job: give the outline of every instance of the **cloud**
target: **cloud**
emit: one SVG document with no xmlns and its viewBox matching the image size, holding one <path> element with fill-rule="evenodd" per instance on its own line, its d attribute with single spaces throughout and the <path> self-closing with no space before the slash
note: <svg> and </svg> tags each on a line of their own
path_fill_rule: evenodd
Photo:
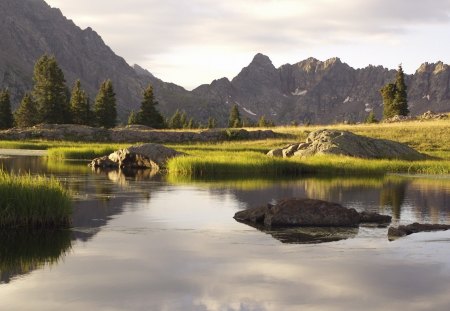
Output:
<svg viewBox="0 0 450 311">
<path fill-rule="evenodd" d="M 421 27 L 449 24 L 450 0 L 435 0 L 431 6 L 429 2 L 418 0 L 281 0 L 214 1 L 208 0 L 131 0 L 127 1 L 85 0 L 74 1 L 54 0 L 46 0 L 51 5 L 61 8 L 62 12 L 82 27 L 92 26 L 116 52 L 132 63 L 147 64 L 152 65 L 151 71 L 158 71 L 162 69 L 154 59 L 164 57 L 166 62 L 173 59 L 173 55 L 184 58 L 180 52 L 191 50 L 212 52 L 221 49 L 226 50 L 231 57 L 240 53 L 239 59 L 245 53 L 264 51 L 272 54 L 283 53 L 288 49 L 297 50 L 303 47 L 316 48 L 333 45 L 376 43 L 383 45 L 392 42 L 396 42 Z M 185 58 L 185 63 L 195 62 L 196 60 Z"/>
</svg>

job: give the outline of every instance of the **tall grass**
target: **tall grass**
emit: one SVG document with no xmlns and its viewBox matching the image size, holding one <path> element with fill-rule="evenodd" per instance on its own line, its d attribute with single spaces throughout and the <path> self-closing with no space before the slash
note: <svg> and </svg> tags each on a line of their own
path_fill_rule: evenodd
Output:
<svg viewBox="0 0 450 311">
<path fill-rule="evenodd" d="M 48 178 L 40 176 L 23 175 L 21 176 L 9 174 L 0 170 L 0 228 L 9 227 L 64 227 L 70 225 L 71 209 L 71 200 L 68 191 L 64 188 L 59 181 L 54 178 Z"/>
<path fill-rule="evenodd" d="M 62 147 L 50 148 L 48 151 L 47 157 L 53 159 L 78 159 L 89 160 L 106 155 L 108 155 L 116 150 L 121 148 L 114 146 L 102 146 L 98 147 L 88 146 L 88 147 L 81 145 L 81 147 L 74 147 L 76 146 L 68 147 Z"/>
<path fill-rule="evenodd" d="M 170 159 L 167 166 L 169 174 L 175 176 L 205 177 L 226 176 L 295 176 L 309 174 L 317 174 L 382 175 L 386 173 L 397 173 L 450 174 L 450 162 L 437 160 L 419 161 L 385 160 L 372 160 L 355 158 L 343 156 L 323 155 L 302 159 L 290 158 L 292 159 L 270 158 L 263 153 L 251 152 L 203 152 L 197 151 L 188 156 Z"/>
</svg>

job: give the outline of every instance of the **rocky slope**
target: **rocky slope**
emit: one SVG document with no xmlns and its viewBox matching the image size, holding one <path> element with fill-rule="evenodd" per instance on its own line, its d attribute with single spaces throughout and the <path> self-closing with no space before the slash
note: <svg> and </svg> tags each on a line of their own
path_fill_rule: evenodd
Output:
<svg viewBox="0 0 450 311">
<path fill-rule="evenodd" d="M 181 87 L 161 81 L 142 68 L 129 66 L 123 58 L 118 56 L 108 47 L 97 33 L 90 28 L 82 30 L 70 20 L 66 19 L 58 9 L 52 8 L 42 0 L 0 0 L 0 11 L 4 13 L 0 19 L 0 39 L 2 43 L 0 49 L 0 87 L 8 87 L 12 93 L 15 108 L 25 92 L 31 89 L 33 68 L 37 59 L 45 53 L 55 55 L 65 75 L 69 89 L 75 80 L 79 78 L 92 99 L 94 99 L 101 82 L 108 78 L 112 80 L 117 96 L 119 114 L 123 116 L 131 109 L 136 109 L 140 106 L 141 94 L 147 83 L 152 83 L 160 97 L 162 111 L 168 113 L 177 108 L 167 103 L 163 98 L 167 97 L 169 102 L 185 103 L 189 105 L 189 93 Z"/>
<path fill-rule="evenodd" d="M 295 64 L 288 64 L 276 68 L 267 56 L 259 54 L 231 81 L 226 78 L 215 80 L 210 84 L 202 85 L 190 92 L 179 86 L 159 79 L 146 70 L 136 65 L 132 67 L 110 49 L 96 32 L 90 28 L 82 30 L 70 20 L 66 19 L 58 9 L 51 8 L 42 0 L 0 0 L 0 10 L 5 13 L 0 19 L 0 88 L 8 87 L 12 91 L 13 107 L 17 106 L 25 91 L 30 90 L 34 63 L 44 53 L 54 54 L 65 74 L 69 88 L 78 77 L 93 100 L 101 82 L 108 78 L 112 80 L 117 94 L 119 114 L 124 121 L 128 112 L 139 107 L 142 89 L 149 83 L 153 84 L 157 98 L 160 103 L 159 108 L 164 115 L 169 116 L 177 109 L 185 110 L 189 115 L 204 123 L 210 115 L 214 117 L 225 126 L 231 105 L 238 104 L 243 116 L 255 120 L 264 115 L 278 123 L 303 122 L 324 123 L 339 121 L 350 121 L 355 122 L 363 120 L 372 108 L 379 118 L 383 109 L 379 89 L 386 83 L 394 79 L 396 71 L 373 65 L 362 69 L 355 69 L 335 58 L 323 61 L 310 58 Z M 408 93 L 412 115 L 431 110 L 438 112 L 450 111 L 450 67 L 440 62 L 435 64 L 423 64 L 414 75 L 407 76 Z"/>
<path fill-rule="evenodd" d="M 345 121 L 356 122 L 364 120 L 368 113 L 373 109 L 379 118 L 382 114 L 382 102 L 379 91 L 383 85 L 394 80 L 396 71 L 387 69 L 380 66 L 371 66 L 361 69 L 355 69 L 344 63 L 338 58 L 333 58 L 323 62 L 313 58 L 308 59 L 292 65 L 288 64 L 275 68 L 268 57 L 258 53 L 251 63 L 246 67 L 231 81 L 225 79 L 217 80 L 211 84 L 201 86 L 192 92 L 201 97 L 208 97 L 219 102 L 223 105 L 238 104 L 243 115 L 252 118 L 257 118 L 263 115 L 280 123 L 289 123 L 293 121 L 299 123 L 311 122 L 327 123 L 339 121 Z M 411 113 L 415 115 L 430 110 L 438 112 L 450 111 L 450 73 L 449 66 L 440 62 L 435 64 L 423 64 L 414 75 L 407 75 L 408 93 Z"/>
</svg>

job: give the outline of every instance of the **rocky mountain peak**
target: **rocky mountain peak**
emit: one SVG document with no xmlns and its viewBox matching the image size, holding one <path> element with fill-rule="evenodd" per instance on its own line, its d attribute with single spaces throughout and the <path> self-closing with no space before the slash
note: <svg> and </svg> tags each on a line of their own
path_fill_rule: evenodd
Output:
<svg viewBox="0 0 450 311">
<path fill-rule="evenodd" d="M 264 67 L 275 68 L 272 62 L 269 57 L 263 54 L 259 53 L 255 55 L 252 61 L 249 65 L 248 67 Z"/>
<path fill-rule="evenodd" d="M 449 68 L 449 66 L 441 61 L 439 61 L 435 63 L 430 63 L 426 62 L 420 65 L 421 66 L 417 69 L 416 73 L 421 74 L 425 73 L 432 74 L 439 74 L 448 70 Z"/>
</svg>

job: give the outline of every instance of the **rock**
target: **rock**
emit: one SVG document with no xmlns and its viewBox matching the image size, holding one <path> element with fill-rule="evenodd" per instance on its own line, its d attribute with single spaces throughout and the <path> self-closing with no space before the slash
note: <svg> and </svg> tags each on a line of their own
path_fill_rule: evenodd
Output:
<svg viewBox="0 0 450 311">
<path fill-rule="evenodd" d="M 266 206 L 251 208 L 235 213 L 235 214 L 234 218 L 239 221 L 249 223 L 262 224 L 264 223 L 264 219 L 268 209 L 272 207 L 273 206 L 269 204 Z"/>
<path fill-rule="evenodd" d="M 288 157 L 292 156 L 299 157 L 307 157 L 319 154 L 328 154 L 341 155 L 371 159 L 391 159 L 414 160 L 423 160 L 429 158 L 408 146 L 398 142 L 388 140 L 371 138 L 354 134 L 347 131 L 343 131 L 322 129 L 309 134 L 305 143 L 297 144 L 293 144 L 283 149 L 281 152 L 284 157 Z M 273 156 L 281 153 L 277 150 L 272 150 L 267 154 Z"/>
<path fill-rule="evenodd" d="M 268 208 L 264 218 L 264 226 L 316 226 L 320 227 L 324 226 L 347 227 L 357 226 L 359 223 L 359 214 L 353 209 L 348 209 L 338 204 L 319 200 L 305 199 L 289 199 L 287 200 L 283 200 L 274 206 Z"/>
<path fill-rule="evenodd" d="M 398 122 L 411 121 L 413 117 L 409 116 L 396 115 L 390 118 L 386 119 L 385 119 L 381 122 L 385 123 L 393 123 Z"/>
<path fill-rule="evenodd" d="M 360 223 L 370 223 L 385 224 L 389 224 L 391 221 L 392 217 L 388 215 L 383 215 L 375 213 L 362 211 L 360 214 Z"/>
<path fill-rule="evenodd" d="M 440 224 L 421 224 L 416 222 L 416 223 L 411 224 L 407 225 L 402 225 L 396 228 L 394 227 L 389 227 L 388 232 L 388 236 L 389 240 L 393 240 L 397 238 L 401 237 L 415 233 L 421 232 L 436 231 L 443 231 L 448 230 L 450 229 L 450 225 Z"/>
<path fill-rule="evenodd" d="M 417 117 L 420 121 L 431 120 L 444 120 L 449 118 L 449 115 L 444 113 L 435 113 L 429 110 L 430 111 L 427 111 L 421 115 Z"/>
<path fill-rule="evenodd" d="M 99 168 L 103 169 L 110 168 L 117 168 L 119 167 L 118 163 L 114 162 L 111 160 L 110 160 L 108 156 L 102 156 L 104 157 L 100 157 L 93 160 L 92 159 L 91 163 L 88 165 L 94 168 Z"/>
<path fill-rule="evenodd" d="M 0 139 L 7 140 L 35 139 L 58 140 L 89 141 L 100 142 L 104 141 L 122 143 L 144 142 L 163 143 L 176 143 L 197 141 L 208 142 L 222 141 L 236 139 L 249 139 L 253 140 L 274 138 L 278 135 L 271 130 L 261 130 L 249 131 L 241 129 L 229 132 L 223 129 L 213 129 L 200 132 L 186 131 L 156 130 L 146 126 L 140 125 L 134 125 L 109 129 L 91 127 L 82 125 L 66 124 L 41 124 L 32 127 L 24 128 L 14 128 L 6 130 L 0 130 Z"/>
<path fill-rule="evenodd" d="M 285 199 L 274 205 L 268 204 L 267 206 L 251 208 L 235 213 L 234 218 L 238 221 L 258 227 L 290 227 L 295 226 L 318 227 L 356 227 L 361 223 L 372 223 L 385 224 L 390 222 L 391 218 L 390 216 L 366 212 L 358 213 L 354 208 L 346 208 L 339 204 L 320 200 L 310 199 Z"/>
<path fill-rule="evenodd" d="M 270 151 L 267 154 L 267 156 L 274 157 L 283 157 L 283 149 L 274 149 Z"/>
<path fill-rule="evenodd" d="M 128 168 L 150 168 L 153 170 L 159 170 L 165 166 L 168 159 L 178 156 L 183 155 L 183 153 L 178 152 L 173 149 L 166 147 L 162 145 L 149 143 L 150 144 L 145 144 L 133 146 L 115 151 L 108 156 L 101 157 L 93 160 L 90 165 L 94 167 L 113 168 L 113 167 Z"/>
</svg>

